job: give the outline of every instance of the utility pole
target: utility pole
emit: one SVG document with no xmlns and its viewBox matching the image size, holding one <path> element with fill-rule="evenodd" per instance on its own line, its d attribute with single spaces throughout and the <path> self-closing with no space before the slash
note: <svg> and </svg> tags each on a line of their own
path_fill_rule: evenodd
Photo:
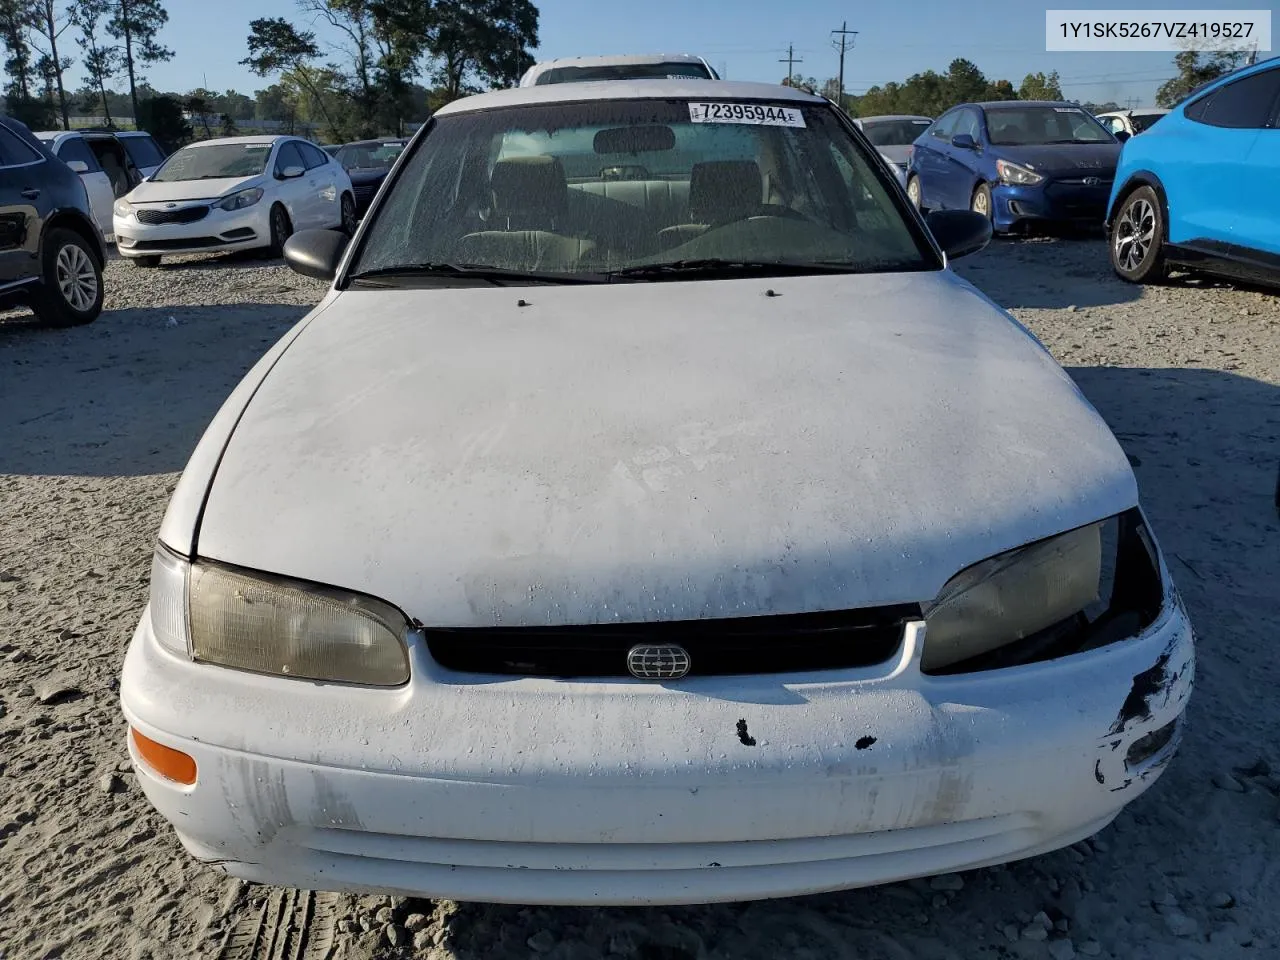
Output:
<svg viewBox="0 0 1280 960">
<path fill-rule="evenodd" d="M 1258 51 L 1258 42 L 1255 40 L 1250 50 L 1246 64 L 1251 66 L 1255 64 Z"/>
<path fill-rule="evenodd" d="M 850 31 L 847 27 L 847 21 L 843 21 L 841 29 L 832 31 L 833 37 L 839 37 L 831 42 L 839 54 L 838 94 L 837 101 L 839 106 L 844 109 L 844 69 L 846 52 L 853 48 L 858 31 Z"/>
<path fill-rule="evenodd" d="M 786 58 L 780 58 L 778 62 L 784 62 L 788 64 L 787 85 L 790 85 L 791 79 L 794 75 L 794 65 L 803 62 L 803 60 L 795 57 L 793 44 L 789 43 L 788 50 L 788 54 Z"/>
<path fill-rule="evenodd" d="M 1135 97 L 1127 98 L 1126 103 L 1127 108 L 1131 111 L 1139 105 L 1140 99 Z"/>
</svg>

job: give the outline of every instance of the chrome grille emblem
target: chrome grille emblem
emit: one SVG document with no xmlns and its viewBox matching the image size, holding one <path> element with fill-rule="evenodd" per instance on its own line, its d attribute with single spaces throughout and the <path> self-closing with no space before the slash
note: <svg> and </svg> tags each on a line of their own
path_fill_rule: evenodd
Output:
<svg viewBox="0 0 1280 960">
<path fill-rule="evenodd" d="M 682 678 L 688 674 L 691 666 L 690 656 L 684 648 L 673 644 L 637 645 L 629 650 L 627 656 L 627 668 L 634 677 L 645 680 L 672 680 Z"/>
</svg>

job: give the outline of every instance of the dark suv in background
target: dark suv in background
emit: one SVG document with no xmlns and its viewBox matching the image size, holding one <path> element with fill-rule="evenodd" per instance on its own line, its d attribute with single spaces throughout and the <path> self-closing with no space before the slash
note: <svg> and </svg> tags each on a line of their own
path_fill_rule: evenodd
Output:
<svg viewBox="0 0 1280 960">
<path fill-rule="evenodd" d="M 86 191 L 79 176 L 55 157 L 20 123 L 0 114 L 0 310 L 22 302 L 30 306 L 40 320 L 51 325 L 70 326 L 92 322 L 102 309 L 105 254 L 102 236 L 93 219 Z"/>
</svg>

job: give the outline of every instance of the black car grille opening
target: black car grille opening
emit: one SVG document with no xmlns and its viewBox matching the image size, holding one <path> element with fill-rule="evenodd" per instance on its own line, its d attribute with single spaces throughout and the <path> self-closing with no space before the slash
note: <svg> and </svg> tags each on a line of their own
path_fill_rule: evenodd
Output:
<svg viewBox="0 0 1280 960">
<path fill-rule="evenodd" d="M 844 611 L 718 619 L 546 627 L 476 628 L 427 628 L 426 639 L 431 656 L 443 667 L 459 672 L 564 678 L 629 677 L 626 654 L 636 644 L 677 644 L 689 652 L 691 676 L 766 674 L 848 669 L 885 663 L 899 650 L 906 622 L 921 619 L 919 605 L 907 604 Z"/>
<path fill-rule="evenodd" d="M 186 224 L 197 222 L 205 218 L 211 209 L 208 205 L 197 205 L 171 210 L 162 210 L 146 208 L 140 208 L 136 210 L 136 215 L 140 223 L 149 225 Z"/>
<path fill-rule="evenodd" d="M 1154 623 L 1163 609 L 1165 595 L 1156 548 L 1138 510 L 1134 509 L 1104 522 L 1102 534 L 1103 554 L 1102 580 L 1098 600 L 1088 608 L 1060 622 L 1006 646 L 927 673 L 954 675 L 1047 661 L 1104 647 L 1136 636 Z"/>
<path fill-rule="evenodd" d="M 130 248 L 137 250 L 169 250 L 224 246 L 228 241 L 215 237 L 185 237 L 166 240 L 144 240 L 138 241 Z"/>
</svg>

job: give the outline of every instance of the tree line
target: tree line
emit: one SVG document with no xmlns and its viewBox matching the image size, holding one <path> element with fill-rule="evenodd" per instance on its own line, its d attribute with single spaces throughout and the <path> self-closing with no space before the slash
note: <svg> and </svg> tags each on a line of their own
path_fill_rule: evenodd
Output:
<svg viewBox="0 0 1280 960">
<path fill-rule="evenodd" d="M 537 46 L 539 14 L 532 0 L 297 0 L 298 22 L 280 16 L 251 21 L 242 64 L 271 83 L 251 96 L 232 90 L 219 93 L 196 87 L 183 93 L 155 91 L 144 78 L 147 67 L 174 57 L 159 37 L 169 18 L 161 0 L 0 0 L 0 44 L 4 45 L 5 110 L 36 129 L 69 128 L 71 114 L 97 116 L 109 128 L 128 116 L 171 148 L 193 137 L 235 133 L 241 123 L 266 120 L 318 132 L 336 143 L 385 133 L 402 134 L 406 124 L 422 120 L 441 104 L 487 87 L 513 85 L 533 61 L 530 50 Z M 83 81 L 77 90 L 67 88 L 67 72 L 77 65 Z M 324 43 L 305 23 L 328 25 Z M 66 54 L 76 48 L 79 61 Z"/>
</svg>

